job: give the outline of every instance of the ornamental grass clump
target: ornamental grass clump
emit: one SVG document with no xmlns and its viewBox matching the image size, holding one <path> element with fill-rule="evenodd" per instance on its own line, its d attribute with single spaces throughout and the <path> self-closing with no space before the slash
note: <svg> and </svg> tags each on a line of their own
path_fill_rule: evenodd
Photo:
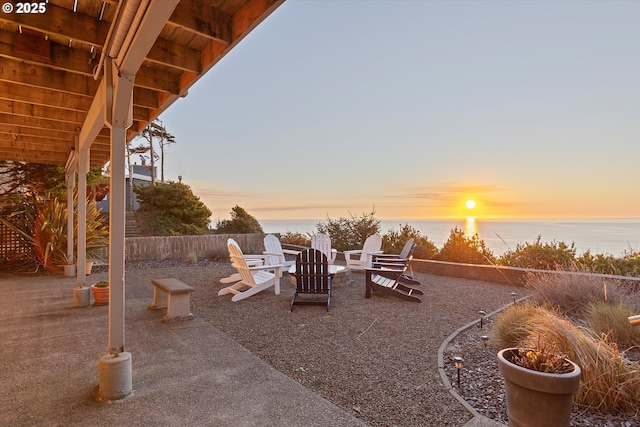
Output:
<svg viewBox="0 0 640 427">
<path fill-rule="evenodd" d="M 598 335 L 608 335 L 613 342 L 617 343 L 619 348 L 626 349 L 640 346 L 640 328 L 631 325 L 628 318 L 639 313 L 626 303 L 611 303 L 600 301 L 591 303 L 587 310 L 585 318 L 590 328 Z"/>
<path fill-rule="evenodd" d="M 556 307 L 561 311 L 572 316 L 580 316 L 584 314 L 592 303 L 599 301 L 605 301 L 613 303 L 626 302 L 633 307 L 640 309 L 640 296 L 630 291 L 618 282 L 611 280 L 605 280 L 603 277 L 577 271 L 572 272 L 544 273 L 534 273 L 527 276 L 527 287 L 533 290 L 533 301 L 539 304 L 546 304 Z"/>
<path fill-rule="evenodd" d="M 523 314 L 518 329 L 518 335 L 525 337 L 515 346 L 521 348 L 534 348 L 538 346 L 547 346 L 566 356 L 580 367 L 582 372 L 580 390 L 573 396 L 576 404 L 605 413 L 634 411 L 640 401 L 640 365 L 625 358 L 609 335 L 599 336 L 587 328 L 574 325 L 569 319 L 552 310 L 542 307 L 523 307 L 513 306 L 506 310 L 502 316 L 498 317 L 493 333 L 499 342 L 511 340 L 514 335 L 509 333 L 504 339 L 497 336 L 507 328 L 502 324 L 504 316 L 508 325 L 513 324 L 513 320 L 519 313 Z"/>
</svg>

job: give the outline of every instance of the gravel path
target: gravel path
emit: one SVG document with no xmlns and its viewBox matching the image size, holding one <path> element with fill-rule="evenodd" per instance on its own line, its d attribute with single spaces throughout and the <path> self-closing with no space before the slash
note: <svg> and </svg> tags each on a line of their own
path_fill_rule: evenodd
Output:
<svg viewBox="0 0 640 427">
<path fill-rule="evenodd" d="M 437 354 L 441 344 L 457 329 L 479 319 L 478 311 L 489 313 L 513 301 L 512 291 L 519 297 L 526 295 L 526 290 L 487 282 L 421 274 L 415 276 L 423 285 L 423 303 L 415 303 L 376 293 L 368 300 L 364 298 L 364 273 L 351 272 L 351 283 L 335 285 L 330 312 L 319 306 L 297 307 L 293 313 L 288 310 L 294 290 L 287 276 L 282 279 L 281 294 L 276 296 L 271 288 L 236 304 L 230 301 L 230 295 L 217 297 L 218 290 L 224 287 L 218 280 L 236 271 L 227 263 L 200 261 L 193 265 L 177 260 L 129 263 L 126 270 L 143 278 L 174 277 L 187 282 L 197 290 L 192 296 L 192 312 L 216 326 L 272 366 L 373 426 L 463 426 L 472 416 L 447 391 L 438 373 Z M 443 353 L 445 371 L 452 386 L 479 414 L 507 424 L 504 382 L 498 371 L 496 355 L 498 349 L 490 341 L 485 348 L 480 337 L 488 334 L 494 318 L 485 318 L 482 330 L 476 325 L 455 336 Z M 572 426 L 595 427 L 640 427 L 638 418 L 627 414 L 603 415 L 574 408 Z M 453 365 L 453 356 L 463 356 L 464 365 L 457 385 L 457 372 Z"/>
</svg>

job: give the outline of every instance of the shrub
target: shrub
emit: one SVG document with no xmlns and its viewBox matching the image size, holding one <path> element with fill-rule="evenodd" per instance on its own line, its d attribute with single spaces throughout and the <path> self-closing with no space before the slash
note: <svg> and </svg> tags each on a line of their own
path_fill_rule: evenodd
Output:
<svg viewBox="0 0 640 427">
<path fill-rule="evenodd" d="M 214 234 L 243 234 L 264 233 L 262 227 L 259 223 L 256 218 L 251 215 L 244 209 L 237 205 L 231 209 L 231 220 L 226 220 L 218 221 L 216 228 L 213 230 Z"/>
<path fill-rule="evenodd" d="M 574 272 L 570 273 L 529 273 L 526 278 L 526 286 L 533 290 L 533 299 L 539 303 L 545 303 L 559 308 L 562 312 L 577 315 L 584 314 L 590 304 L 600 301 L 607 301 L 611 303 L 626 301 L 638 301 L 638 295 L 630 293 L 621 285 L 613 281 L 606 281 L 601 277 L 585 273 Z"/>
<path fill-rule="evenodd" d="M 211 212 L 191 190 L 189 186 L 182 183 L 171 182 L 167 183 L 158 183 L 154 185 L 136 186 L 134 190 L 141 202 L 139 213 L 147 216 L 148 223 L 154 235 L 197 235 L 206 233 Z"/>
<path fill-rule="evenodd" d="M 407 241 L 411 238 L 413 238 L 416 246 L 413 252 L 413 257 L 419 259 L 433 259 L 438 251 L 434 243 L 430 241 L 412 226 L 406 224 L 400 226 L 400 230 L 396 231 L 392 229 L 382 236 L 383 240 L 382 249 L 385 253 L 399 254 Z"/>
<path fill-rule="evenodd" d="M 498 316 L 494 325 L 490 333 L 492 341 L 496 342 L 498 346 L 502 348 L 519 347 L 524 340 L 528 337 L 530 329 L 529 323 L 535 323 L 540 315 L 539 309 L 528 301 L 521 304 L 515 304 L 507 308 Z"/>
<path fill-rule="evenodd" d="M 54 198 L 43 205 L 35 218 L 32 230 L 34 250 L 43 266 L 47 269 L 54 272 L 62 272 L 61 265 L 73 263 L 75 261 L 67 259 L 67 224 L 68 212 L 67 203 Z M 108 243 L 108 226 L 102 222 L 102 218 L 96 204 L 88 201 L 86 212 L 86 252 L 89 260 L 96 257 L 98 251 Z M 77 197 L 74 201 L 74 209 L 76 213 L 74 217 L 74 229 L 73 233 L 74 241 L 74 254 L 78 249 L 78 230 Z"/>
<path fill-rule="evenodd" d="M 500 257 L 499 264 L 515 267 L 549 270 L 564 269 L 571 267 L 575 262 L 576 250 L 572 242 L 570 246 L 563 242 L 541 243 L 541 236 L 538 236 L 535 242 L 531 243 L 517 244 L 516 249 L 512 251 L 508 251 Z"/>
<path fill-rule="evenodd" d="M 638 313 L 628 305 L 620 302 L 614 303 L 608 303 L 604 301 L 597 301 L 590 304 L 586 313 L 586 320 L 590 328 L 598 335 L 608 335 L 621 348 L 628 348 L 640 345 L 640 329 L 631 325 L 627 318 Z"/>
<path fill-rule="evenodd" d="M 588 250 L 576 260 L 585 270 L 596 273 L 631 276 L 640 276 L 640 252 L 634 251 L 625 251 L 621 257 L 617 258 L 610 255 L 599 254 L 593 255 Z"/>
<path fill-rule="evenodd" d="M 351 216 L 350 218 L 341 218 L 334 220 L 328 218 L 326 222 L 317 223 L 316 228 L 318 233 L 328 234 L 331 239 L 332 247 L 340 251 L 358 249 L 362 248 L 367 237 L 380 232 L 380 220 L 375 218 L 375 210 L 368 214 L 363 213 L 360 217 Z"/>
<path fill-rule="evenodd" d="M 444 243 L 443 247 L 435 257 L 438 260 L 462 263 L 481 264 L 493 264 L 496 260 L 491 250 L 487 248 L 484 241 L 476 234 L 470 237 L 466 235 L 462 229 L 455 227 L 450 233 L 448 240 Z"/>
<path fill-rule="evenodd" d="M 295 233 L 288 231 L 281 236 L 280 240 L 282 244 L 287 244 L 300 246 L 309 247 L 311 243 L 310 238 L 301 233 Z"/>
<path fill-rule="evenodd" d="M 637 373 L 639 368 L 638 364 L 625 359 L 618 350 L 618 346 L 606 336 L 598 337 L 586 330 L 573 325 L 569 319 L 560 316 L 557 312 L 540 307 L 535 307 L 536 313 L 530 313 L 531 306 L 521 313 L 516 305 L 498 317 L 493 335 L 505 342 L 515 338 L 509 329 L 514 326 L 521 335 L 527 333 L 514 347 L 535 348 L 538 339 L 543 346 L 556 346 L 559 352 L 567 354 L 569 359 L 579 365 L 582 371 L 580 388 L 574 397 L 577 404 L 603 412 L 625 412 L 634 410 L 640 396 L 640 377 Z M 520 324 L 513 324 L 519 314 L 525 314 Z M 502 332 L 508 335 L 502 336 Z"/>
</svg>

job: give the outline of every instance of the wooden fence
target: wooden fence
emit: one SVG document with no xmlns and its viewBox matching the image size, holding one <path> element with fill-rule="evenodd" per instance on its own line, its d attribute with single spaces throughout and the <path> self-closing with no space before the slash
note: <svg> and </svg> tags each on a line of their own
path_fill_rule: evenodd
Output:
<svg viewBox="0 0 640 427">
<path fill-rule="evenodd" d="M 32 256 L 32 248 L 24 240 L 20 235 L 4 224 L 0 222 L 0 264 L 2 264 L 19 261 Z"/>
</svg>

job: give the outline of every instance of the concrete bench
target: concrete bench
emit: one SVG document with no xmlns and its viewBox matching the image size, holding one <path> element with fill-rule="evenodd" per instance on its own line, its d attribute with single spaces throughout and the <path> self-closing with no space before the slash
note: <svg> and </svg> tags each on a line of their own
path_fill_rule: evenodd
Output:
<svg viewBox="0 0 640 427">
<path fill-rule="evenodd" d="M 162 319 L 163 323 L 176 320 L 188 320 L 194 317 L 190 311 L 190 293 L 194 291 L 194 288 L 174 278 L 153 279 L 151 282 L 154 287 L 154 295 L 153 300 L 149 307 L 151 309 L 167 308 L 167 313 Z"/>
</svg>

